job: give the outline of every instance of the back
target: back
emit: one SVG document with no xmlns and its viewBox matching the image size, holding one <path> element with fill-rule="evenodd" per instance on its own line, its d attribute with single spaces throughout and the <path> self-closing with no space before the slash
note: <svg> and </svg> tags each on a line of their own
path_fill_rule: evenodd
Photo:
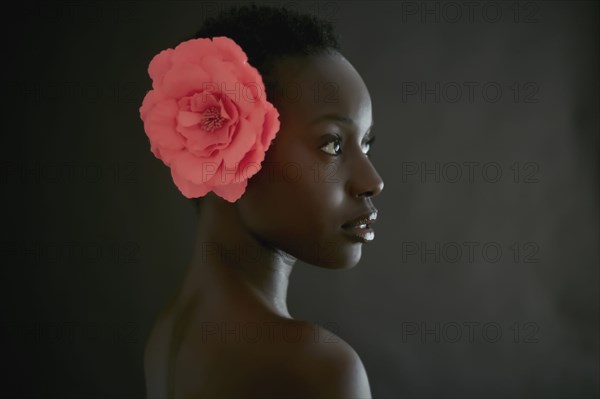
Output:
<svg viewBox="0 0 600 399">
<path fill-rule="evenodd" d="M 305 397 L 371 397 L 366 373 L 359 357 L 349 345 L 329 331 L 307 322 L 284 319 L 269 315 L 220 313 L 218 317 L 203 317 L 199 305 L 195 303 L 177 311 L 171 307 L 160 315 L 149 337 L 145 352 L 145 365 L 147 398 L 187 397 L 196 398 Z"/>
</svg>

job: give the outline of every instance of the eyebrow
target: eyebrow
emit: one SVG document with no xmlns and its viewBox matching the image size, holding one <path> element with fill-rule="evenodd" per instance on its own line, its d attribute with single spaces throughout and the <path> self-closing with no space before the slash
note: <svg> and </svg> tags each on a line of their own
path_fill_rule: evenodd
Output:
<svg viewBox="0 0 600 399">
<path fill-rule="evenodd" d="M 320 116 L 319 116 L 309 123 L 309 127 L 313 125 L 324 120 L 332 120 L 346 124 L 357 128 L 356 123 L 352 119 L 348 117 L 335 114 L 325 114 Z M 365 137 L 371 136 L 371 130 L 374 125 L 374 120 L 368 128 Z"/>
</svg>

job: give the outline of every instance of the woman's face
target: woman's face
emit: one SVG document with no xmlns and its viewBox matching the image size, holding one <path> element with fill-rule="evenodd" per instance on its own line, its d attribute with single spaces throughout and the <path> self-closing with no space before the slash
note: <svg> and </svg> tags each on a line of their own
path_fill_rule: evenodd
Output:
<svg viewBox="0 0 600 399">
<path fill-rule="evenodd" d="M 384 184 L 367 155 L 370 128 L 373 121 L 370 95 L 361 77 L 346 59 L 338 55 L 322 55 L 309 57 L 287 58 L 275 66 L 275 75 L 279 83 L 276 97 L 272 101 L 280 113 L 281 128 L 268 150 L 260 171 L 249 180 L 247 190 L 237 204 L 242 221 L 255 237 L 272 246 L 280 249 L 307 263 L 328 268 L 345 268 L 355 266 L 360 259 L 363 243 L 341 225 L 376 209 L 372 203 L 372 198 L 380 193 Z"/>
</svg>

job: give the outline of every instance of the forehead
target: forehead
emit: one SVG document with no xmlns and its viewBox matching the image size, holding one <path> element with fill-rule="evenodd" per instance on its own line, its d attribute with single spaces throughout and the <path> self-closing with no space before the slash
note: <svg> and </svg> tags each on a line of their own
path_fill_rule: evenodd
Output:
<svg viewBox="0 0 600 399">
<path fill-rule="evenodd" d="M 352 65 L 342 56 L 338 54 L 323 55 L 302 57 L 291 57 L 279 61 L 274 68 L 274 73 L 278 83 L 275 102 L 279 112 L 282 123 L 309 123 L 321 115 L 332 114 L 352 119 L 360 130 L 366 130 L 372 122 L 372 108 L 370 95 L 364 81 Z"/>
</svg>

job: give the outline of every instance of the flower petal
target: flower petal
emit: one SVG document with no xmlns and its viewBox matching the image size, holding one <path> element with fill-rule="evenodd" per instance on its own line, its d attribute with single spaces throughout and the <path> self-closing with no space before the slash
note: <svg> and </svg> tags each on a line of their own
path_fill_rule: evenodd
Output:
<svg viewBox="0 0 600 399">
<path fill-rule="evenodd" d="M 147 92 L 143 100 L 141 107 L 139 109 L 140 117 L 143 121 L 145 119 L 148 112 L 159 102 L 165 99 L 164 94 L 159 90 L 154 89 Z"/>
<path fill-rule="evenodd" d="M 235 41 L 228 37 L 224 36 L 218 36 L 212 38 L 213 43 L 217 45 L 218 47 L 221 58 L 224 61 L 228 61 L 239 64 L 247 64 L 247 55 L 243 50 Z"/>
<path fill-rule="evenodd" d="M 144 122 L 145 131 L 151 142 L 155 145 L 172 149 L 180 149 L 184 147 L 185 143 L 184 139 L 176 130 L 176 117 L 178 110 L 176 102 L 171 99 L 167 99 L 156 104 L 146 115 Z"/>
<path fill-rule="evenodd" d="M 248 180 L 257 173 L 261 169 L 261 165 L 264 160 L 265 156 L 265 151 L 257 146 L 248 152 L 240 162 L 236 175 L 235 180 L 236 181 Z"/>
<path fill-rule="evenodd" d="M 179 98 L 192 95 L 198 92 L 205 90 L 210 84 L 211 78 L 201 67 L 190 64 L 184 64 L 182 65 L 174 65 L 165 75 L 163 79 L 161 88 L 167 96 L 174 98 Z"/>
<path fill-rule="evenodd" d="M 153 144 L 152 143 L 151 150 L 155 157 L 163 161 L 164 165 L 171 166 L 173 160 L 177 158 L 182 151 L 180 150 L 175 150 L 163 147 L 159 147 Z"/>
<path fill-rule="evenodd" d="M 241 198 L 245 191 L 249 181 L 245 180 L 238 183 L 233 183 L 225 185 L 213 186 L 212 190 L 215 194 L 228 201 L 232 203 L 236 201 Z"/>
<path fill-rule="evenodd" d="M 228 147 L 223 149 L 223 160 L 227 168 L 234 168 L 244 156 L 252 147 L 257 141 L 258 132 L 255 127 L 249 122 L 242 118 L 239 122 L 236 130 Z"/>
<path fill-rule="evenodd" d="M 197 157 L 186 151 L 182 151 L 173 162 L 173 167 L 180 176 L 188 181 L 197 184 L 211 184 L 215 178 L 222 163 L 220 155 L 218 152 L 213 158 L 203 158 Z"/>
<path fill-rule="evenodd" d="M 261 139 L 261 144 L 265 151 L 267 151 L 271 143 L 280 129 L 280 122 L 279 118 L 280 114 L 277 110 L 271 103 L 267 102 L 265 105 L 266 111 L 263 128 L 263 133 Z"/>
<path fill-rule="evenodd" d="M 184 129 L 182 134 L 188 136 L 187 145 L 188 150 L 197 157 L 213 157 L 209 154 L 215 149 L 225 148 L 228 143 L 228 131 L 223 129 L 213 132 L 206 132 L 200 129 L 189 128 L 191 129 Z"/>
<path fill-rule="evenodd" d="M 176 170 L 172 167 L 171 173 L 173 180 L 175 184 L 181 192 L 186 198 L 193 198 L 205 196 L 212 188 L 210 184 L 197 184 L 186 179 L 182 176 L 178 174 Z"/>
<path fill-rule="evenodd" d="M 179 126 L 186 127 L 195 126 L 201 122 L 203 118 L 202 114 L 196 112 L 186 111 L 179 111 L 177 118 L 177 122 Z"/>
<path fill-rule="evenodd" d="M 162 51 L 153 57 L 149 65 L 148 70 L 149 75 L 153 81 L 153 87 L 155 88 L 159 87 L 161 83 L 164 76 L 171 66 L 172 64 L 173 49 L 168 48 Z"/>
<path fill-rule="evenodd" d="M 176 46 L 172 58 L 172 62 L 175 64 L 193 64 L 200 65 L 204 57 L 210 56 L 214 56 L 215 52 L 215 47 L 209 38 L 198 38 L 185 41 Z"/>
<path fill-rule="evenodd" d="M 241 101 L 244 97 L 248 98 L 250 96 L 245 92 L 246 88 L 241 84 L 235 71 L 240 67 L 230 62 L 225 62 L 216 57 L 207 57 L 203 59 L 202 68 L 210 77 L 210 81 L 215 89 L 219 92 L 229 97 L 235 102 Z"/>
</svg>

